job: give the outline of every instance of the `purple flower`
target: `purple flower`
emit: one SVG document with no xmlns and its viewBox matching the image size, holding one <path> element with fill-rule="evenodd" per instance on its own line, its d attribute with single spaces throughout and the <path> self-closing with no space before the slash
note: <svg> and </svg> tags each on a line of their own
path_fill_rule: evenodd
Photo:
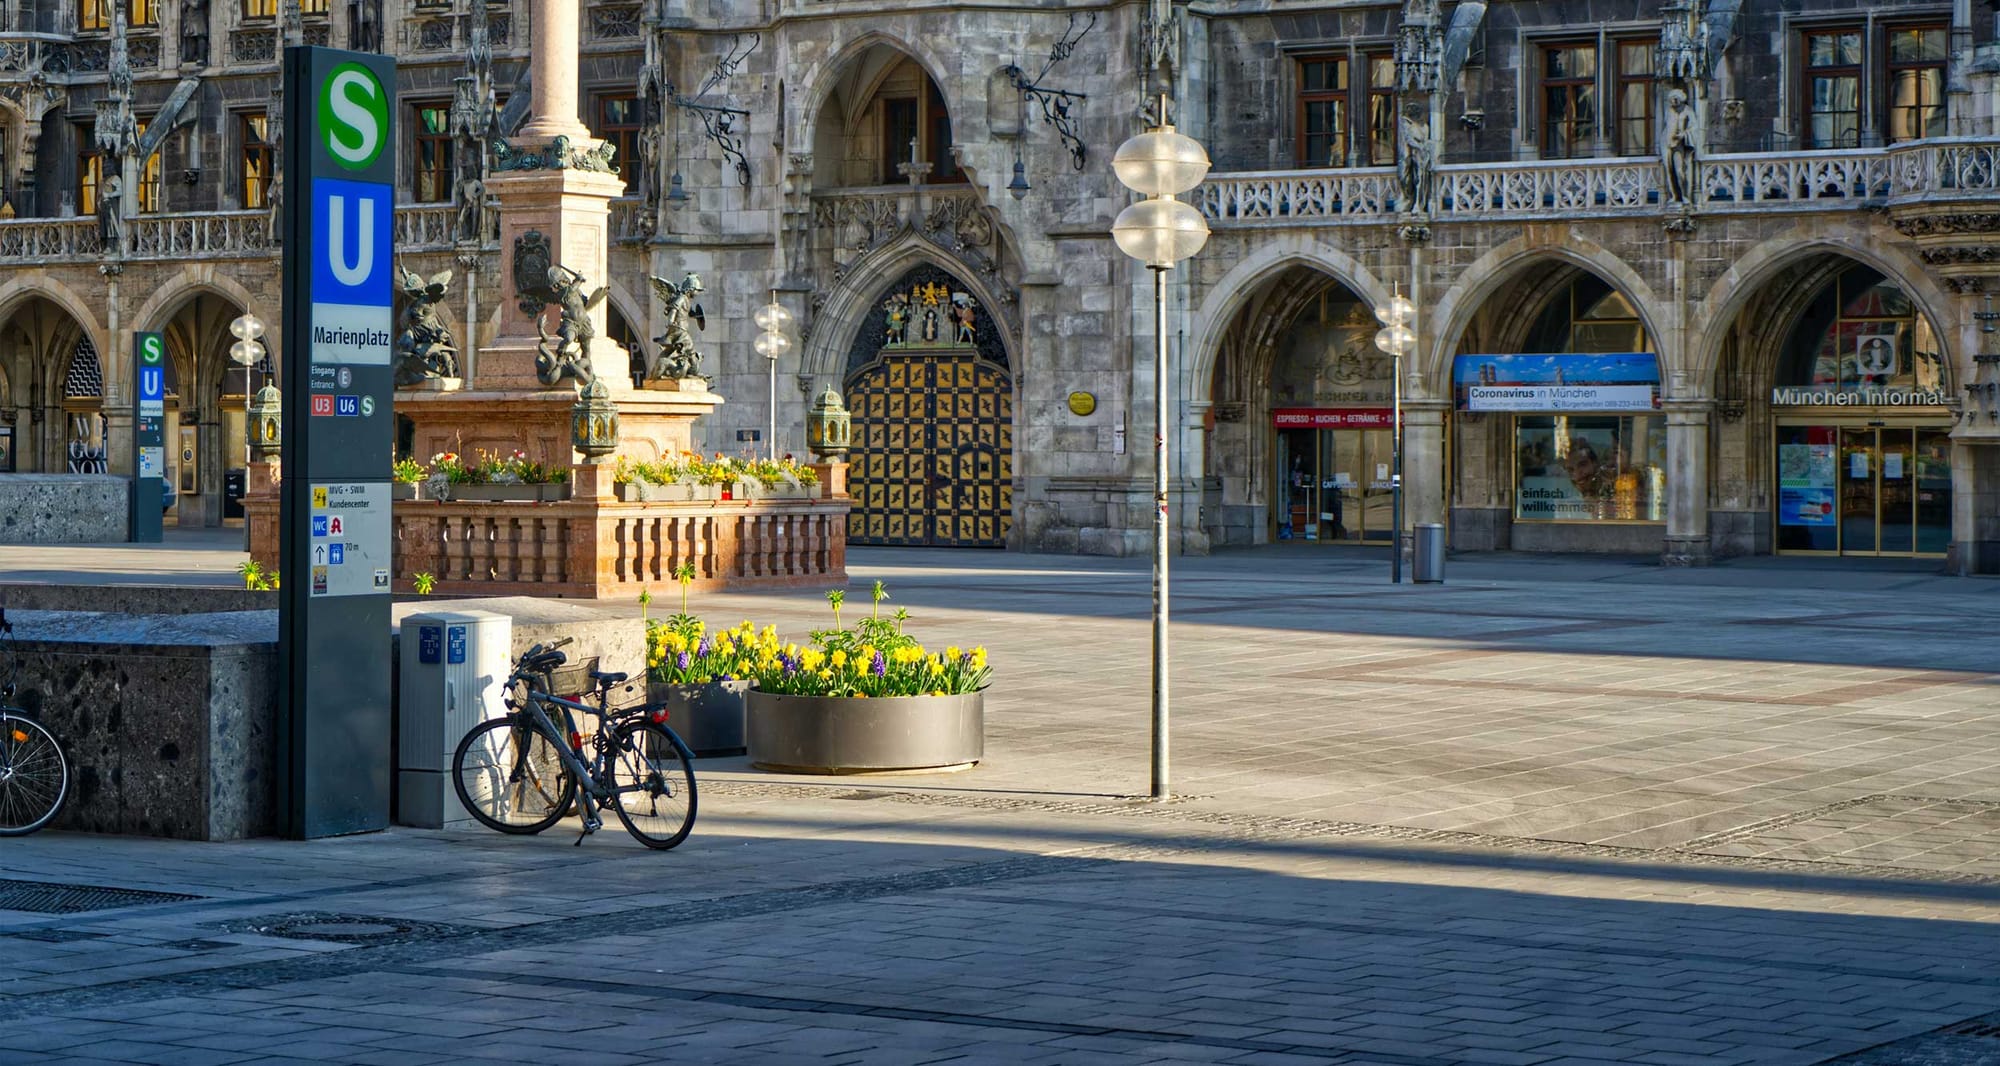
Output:
<svg viewBox="0 0 2000 1066">
<path fill-rule="evenodd" d="M 870 672 L 875 676 L 880 677 L 886 675 L 886 658 L 882 652 L 877 651 L 872 658 L 870 666 Z"/>
<path fill-rule="evenodd" d="M 677 667 L 682 670 L 689 669 L 691 662 L 690 654 L 684 651 L 677 654 Z"/>
<path fill-rule="evenodd" d="M 710 653 L 711 649 L 711 643 L 709 638 L 704 636 L 698 645 L 695 654 L 704 657 Z"/>
<path fill-rule="evenodd" d="M 779 659 L 785 675 L 790 676 L 796 674 L 801 666 L 801 659 L 790 657 L 781 653 Z"/>
</svg>

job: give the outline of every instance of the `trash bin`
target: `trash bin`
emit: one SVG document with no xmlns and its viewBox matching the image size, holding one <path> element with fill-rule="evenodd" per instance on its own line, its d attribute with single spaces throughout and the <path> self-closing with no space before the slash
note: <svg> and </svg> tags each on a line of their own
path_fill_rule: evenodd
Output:
<svg viewBox="0 0 2000 1066">
<path fill-rule="evenodd" d="M 1444 580 L 1446 547 L 1444 526 L 1440 523 L 1417 523 L 1414 528 L 1414 540 L 1412 566 L 1413 580 L 1417 583 L 1440 583 Z"/>
</svg>

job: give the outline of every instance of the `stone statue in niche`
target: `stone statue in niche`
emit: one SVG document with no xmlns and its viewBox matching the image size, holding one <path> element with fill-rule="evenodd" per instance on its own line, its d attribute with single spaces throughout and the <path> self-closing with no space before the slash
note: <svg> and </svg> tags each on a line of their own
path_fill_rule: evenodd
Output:
<svg viewBox="0 0 2000 1066">
<path fill-rule="evenodd" d="M 657 352 L 645 374 L 648 380 L 675 380 L 700 377 L 700 354 L 694 343 L 693 329 L 705 329 L 705 314 L 695 298 L 704 290 L 700 277 L 690 270 L 678 284 L 656 276 L 649 276 L 649 281 L 661 303 L 665 323 L 664 334 L 656 339 Z"/>
<path fill-rule="evenodd" d="M 1432 180 L 1435 168 L 1436 142 L 1431 133 L 1428 120 L 1404 115 L 1399 118 L 1400 147 L 1398 175 L 1406 213 L 1428 214 L 1431 209 Z"/>
<path fill-rule="evenodd" d="M 209 56 L 209 17 L 207 0 L 185 0 L 181 5 L 180 22 L 181 36 L 179 59 L 183 65 L 207 66 Z"/>
<path fill-rule="evenodd" d="M 96 207 L 102 250 L 108 254 L 121 251 L 124 231 L 122 179 L 116 174 L 106 174 L 98 192 Z"/>
<path fill-rule="evenodd" d="M 1694 202 L 1697 167 L 1697 141 L 1694 109 L 1690 107 L 1687 93 L 1677 87 L 1667 93 L 1661 140 L 1663 173 L 1665 191 L 1670 202 L 1687 204 Z"/>
<path fill-rule="evenodd" d="M 585 277 L 566 267 L 558 265 L 548 268 L 547 285 L 552 297 L 547 304 L 559 310 L 556 333 L 550 334 L 543 325 L 543 317 L 537 317 L 537 328 L 540 335 L 536 358 L 537 376 L 542 383 L 554 387 L 568 378 L 573 378 L 581 385 L 588 385 L 594 378 L 589 349 L 596 333 L 589 314 L 605 301 L 609 289 L 601 286 L 588 296 L 584 295 Z"/>
<path fill-rule="evenodd" d="M 968 292 L 954 292 L 951 296 L 951 312 L 955 325 L 953 343 L 961 345 L 970 345 L 975 343 L 975 321 L 976 305 Z"/>
<path fill-rule="evenodd" d="M 910 306 L 908 297 L 902 293 L 896 293 L 889 297 L 883 306 L 886 313 L 885 334 L 885 346 L 902 346 L 906 344 L 910 317 Z"/>
<path fill-rule="evenodd" d="M 455 339 L 437 307 L 445 298 L 452 271 L 447 269 L 427 278 L 407 270 L 401 271 L 401 290 L 406 302 L 395 343 L 395 383 L 397 387 L 409 387 L 431 379 L 460 377 L 459 362 Z"/>
</svg>

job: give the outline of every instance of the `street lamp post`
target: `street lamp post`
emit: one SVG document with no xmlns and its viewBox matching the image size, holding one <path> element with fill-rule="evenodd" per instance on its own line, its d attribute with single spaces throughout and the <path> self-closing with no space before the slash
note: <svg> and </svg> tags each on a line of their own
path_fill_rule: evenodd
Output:
<svg viewBox="0 0 2000 1066">
<path fill-rule="evenodd" d="M 762 332 L 754 343 L 755 351 L 766 358 L 769 364 L 770 376 L 768 454 L 774 461 L 777 457 L 777 437 L 776 432 L 777 410 L 777 362 L 779 357 L 790 349 L 791 343 L 784 331 L 794 317 L 777 300 L 776 291 L 772 290 L 770 303 L 758 309 L 752 318 Z"/>
<path fill-rule="evenodd" d="M 1378 348 L 1393 356 L 1392 500 L 1392 583 L 1401 583 L 1403 513 L 1403 425 L 1401 415 L 1403 388 L 1403 359 L 1415 346 L 1416 337 L 1411 325 L 1417 313 L 1414 304 L 1398 292 L 1374 313 L 1385 326 L 1374 335 Z"/>
<path fill-rule="evenodd" d="M 1169 411 L 1166 276 L 1176 262 L 1196 254 L 1208 238 L 1208 227 L 1198 210 L 1174 198 L 1201 183 L 1211 164 L 1200 142 L 1177 132 L 1167 121 L 1167 99 L 1158 99 L 1160 123 L 1119 146 L 1111 164 L 1121 184 L 1147 198 L 1125 208 L 1113 223 L 1112 234 L 1119 249 L 1152 271 L 1155 309 L 1155 354 L 1154 531 L 1152 629 L 1152 710 L 1151 796 L 1161 801 L 1169 796 L 1168 689 L 1168 582 L 1169 496 L 1167 434 Z"/>
<path fill-rule="evenodd" d="M 232 320 L 229 331 L 238 339 L 229 350 L 230 360 L 244 369 L 245 430 L 243 471 L 245 548 L 250 546 L 250 524 L 247 503 L 249 487 L 252 438 L 252 369 L 264 355 L 264 347 L 258 340 L 265 331 L 265 323 L 253 313 L 245 313 Z"/>
</svg>

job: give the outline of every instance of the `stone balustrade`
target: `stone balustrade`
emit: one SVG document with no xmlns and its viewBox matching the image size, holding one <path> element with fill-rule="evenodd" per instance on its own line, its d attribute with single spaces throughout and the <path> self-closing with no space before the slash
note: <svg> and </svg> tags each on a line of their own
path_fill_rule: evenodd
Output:
<svg viewBox="0 0 2000 1066">
<path fill-rule="evenodd" d="M 101 255 L 100 229 L 95 218 L 79 217 L 58 219 L 21 219 L 0 221 L 0 262 L 27 264 L 41 262 L 78 260 Z"/>
<path fill-rule="evenodd" d="M 139 215 L 130 221 L 131 235 L 130 257 L 136 259 L 183 259 L 248 257 L 275 250 L 269 211 L 254 210 L 204 213 Z"/>
<path fill-rule="evenodd" d="M 693 564 L 696 588 L 755 588 L 844 583 L 848 498 L 835 497 L 805 500 L 768 499 L 681 503 L 577 499 L 549 503 L 400 500 L 394 504 L 394 574 L 396 590 L 410 592 L 416 574 L 432 574 L 435 594 L 620 598 L 669 587 L 682 564 Z M 277 497 L 269 495 L 246 500 L 252 526 L 252 556 L 268 567 L 277 567 Z"/>
<path fill-rule="evenodd" d="M 1924 141 L 1878 149 L 1714 155 L 1700 161 L 1697 210 L 1703 213 L 1840 210 L 1934 200 L 2000 199 L 2000 147 L 1988 141 Z M 1571 218 L 1667 210 L 1659 159 L 1642 157 L 1441 165 L 1432 213 L 1434 220 L 1492 221 Z M 1379 223 L 1395 221 L 1404 209 L 1394 170 L 1386 168 L 1215 173 L 1191 194 L 1191 201 L 1215 227 L 1325 223 Z"/>
</svg>

